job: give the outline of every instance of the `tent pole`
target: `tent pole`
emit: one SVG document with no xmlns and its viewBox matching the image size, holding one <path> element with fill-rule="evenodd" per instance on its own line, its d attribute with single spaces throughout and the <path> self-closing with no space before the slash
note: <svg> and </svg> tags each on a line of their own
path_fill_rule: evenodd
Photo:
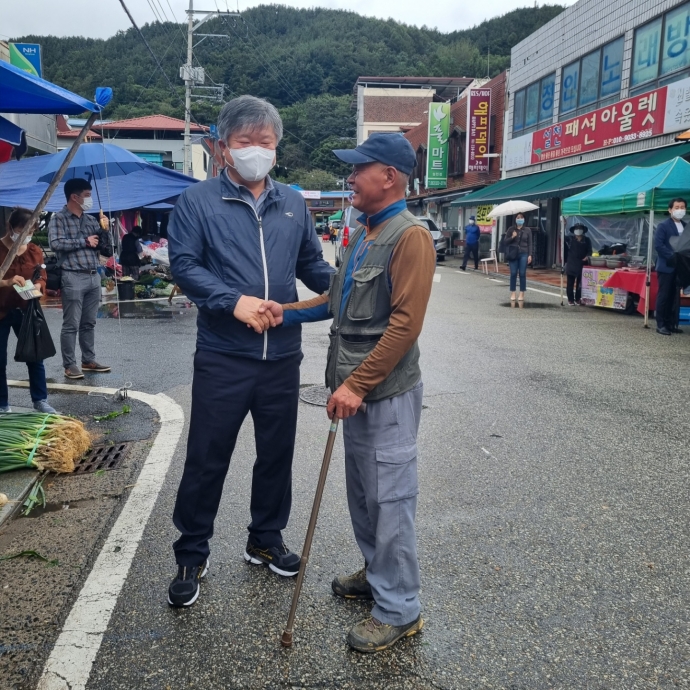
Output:
<svg viewBox="0 0 690 690">
<path fill-rule="evenodd" d="M 654 220 L 654 210 L 650 208 L 649 226 L 649 233 L 647 259 L 646 283 L 645 290 L 645 305 L 644 328 L 648 328 L 649 314 L 650 306 L 649 308 L 651 281 L 651 265 L 653 253 Z"/>
<path fill-rule="evenodd" d="M 37 222 L 41 213 L 60 182 L 76 153 L 79 147 L 84 140 L 100 112 L 92 112 L 70 149 L 36 207 L 24 228 L 10 249 L 6 258 L 0 267 L 0 281 L 4 278 L 5 274 L 15 258 L 26 237 L 33 232 L 33 227 Z"/>
<path fill-rule="evenodd" d="M 565 272 L 565 216 L 561 216 L 561 306 L 563 306 L 563 275 Z"/>
</svg>

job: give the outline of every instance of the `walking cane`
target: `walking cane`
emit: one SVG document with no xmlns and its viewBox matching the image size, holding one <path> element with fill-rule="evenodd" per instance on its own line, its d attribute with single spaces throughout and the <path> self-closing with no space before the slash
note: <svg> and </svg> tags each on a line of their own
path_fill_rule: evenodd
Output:
<svg viewBox="0 0 690 690">
<path fill-rule="evenodd" d="M 293 639 L 293 629 L 296 610 L 302 587 L 315 529 L 332 453 L 337 433 L 339 418 L 334 416 L 330 427 L 315 496 L 310 519 L 300 561 L 300 566 L 287 623 L 281 639 L 282 647 L 291 647 Z M 366 403 L 362 403 L 357 412 L 366 413 Z"/>
</svg>

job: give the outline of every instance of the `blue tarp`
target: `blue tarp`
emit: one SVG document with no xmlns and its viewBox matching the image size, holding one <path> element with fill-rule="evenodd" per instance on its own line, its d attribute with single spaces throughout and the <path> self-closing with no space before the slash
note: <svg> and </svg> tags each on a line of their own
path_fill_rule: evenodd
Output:
<svg viewBox="0 0 690 690">
<path fill-rule="evenodd" d="M 28 73 L 8 63 L 0 61 L 0 112 L 28 114 L 63 114 L 76 115 L 85 111 L 100 112 L 112 99 L 112 90 L 108 87 L 97 87 L 94 103 L 63 88 Z"/>
<path fill-rule="evenodd" d="M 130 174 L 92 180 L 94 203 L 94 208 L 101 208 L 106 212 L 140 208 L 154 204 L 165 203 L 174 203 L 179 195 L 197 180 L 172 170 L 143 162 L 143 168 Z M 47 188 L 49 183 L 37 182 L 44 172 L 52 157 L 61 154 L 52 154 L 52 156 L 38 156 L 0 164 L 0 206 L 10 207 L 19 206 L 34 208 Z M 47 204 L 45 211 L 58 211 L 64 206 L 65 200 L 62 182 Z"/>
<path fill-rule="evenodd" d="M 22 128 L 10 121 L 0 116 L 0 140 L 4 141 L 16 147 L 21 145 L 24 131 Z"/>
</svg>

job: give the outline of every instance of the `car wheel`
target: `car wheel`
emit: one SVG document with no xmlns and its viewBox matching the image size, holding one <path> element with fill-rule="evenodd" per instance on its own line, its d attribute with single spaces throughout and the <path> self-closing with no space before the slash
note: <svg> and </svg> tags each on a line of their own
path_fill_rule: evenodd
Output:
<svg viewBox="0 0 690 690">
<path fill-rule="evenodd" d="M 338 268 L 340 267 L 340 261 L 336 256 L 335 263 L 335 267 Z"/>
</svg>

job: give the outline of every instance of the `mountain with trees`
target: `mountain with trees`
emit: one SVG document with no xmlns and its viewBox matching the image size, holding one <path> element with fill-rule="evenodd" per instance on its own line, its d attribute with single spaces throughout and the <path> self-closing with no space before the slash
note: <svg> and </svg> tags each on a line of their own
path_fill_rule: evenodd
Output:
<svg viewBox="0 0 690 690">
<path fill-rule="evenodd" d="M 195 49 L 195 66 L 204 66 L 207 86 L 225 84 L 225 99 L 245 93 L 267 98 L 281 110 L 285 125 L 285 137 L 279 153 L 280 170 L 290 181 L 302 179 L 311 170 L 310 180 L 331 188 L 334 177 L 345 172 L 332 155 L 331 149 L 352 146 L 356 130 L 353 87 L 358 76 L 488 76 L 495 76 L 509 66 L 511 47 L 559 14 L 565 8 L 556 4 L 521 8 L 462 31 L 446 33 L 425 27 L 419 28 L 394 21 L 363 17 L 353 12 L 320 8 L 298 9 L 280 5 L 263 5 L 243 11 L 241 16 L 214 19 L 205 24 L 203 33 L 221 35 L 215 38 L 200 38 Z M 158 70 L 136 30 L 130 29 L 105 40 L 80 37 L 26 36 L 14 38 L 17 42 L 40 43 L 43 47 L 44 77 L 87 97 L 100 85 L 112 86 L 115 98 L 104 114 L 110 119 L 123 119 L 157 113 L 183 118 L 184 89 L 178 70 L 186 60 L 186 25 L 156 22 L 142 27 L 142 31 L 165 71 L 167 78 Z M 193 103 L 192 116 L 202 124 L 212 124 L 221 105 L 202 99 Z"/>
</svg>

